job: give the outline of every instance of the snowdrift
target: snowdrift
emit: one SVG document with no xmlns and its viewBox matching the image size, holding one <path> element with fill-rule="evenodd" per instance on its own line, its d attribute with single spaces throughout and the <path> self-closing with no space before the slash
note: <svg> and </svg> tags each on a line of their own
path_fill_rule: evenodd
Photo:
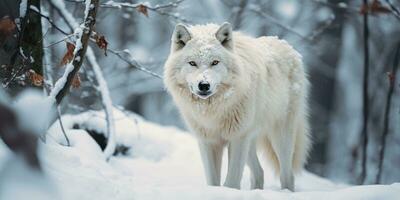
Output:
<svg viewBox="0 0 400 200">
<path fill-rule="evenodd" d="M 400 197 L 400 184 L 384 185 L 352 186 L 334 183 L 305 171 L 296 179 L 296 192 L 292 193 L 286 190 L 280 190 L 278 180 L 274 177 L 269 169 L 265 167 L 265 185 L 264 190 L 249 190 L 250 185 L 249 170 L 245 170 L 241 190 L 219 187 L 206 186 L 200 156 L 195 138 L 188 133 L 172 127 L 165 127 L 147 121 L 132 113 L 115 109 L 114 111 L 116 123 L 116 140 L 118 145 L 125 148 L 124 154 L 119 154 L 113 157 L 107 162 L 101 148 L 87 132 L 104 134 L 106 129 L 106 123 L 103 112 L 87 112 L 77 115 L 66 115 L 62 117 L 64 127 L 71 143 L 71 147 L 60 145 L 66 143 L 58 121 L 50 128 L 46 144 L 41 144 L 39 153 L 47 180 L 53 184 L 60 199 L 102 199 L 129 200 L 133 199 L 144 200 L 176 200 L 183 199 L 197 200 L 215 199 L 222 200 L 247 199 L 251 200 L 266 199 L 352 199 L 395 199 Z M 11 153 L 4 148 L 4 144 L 0 143 L 0 167 L 8 164 L 3 162 Z M 222 174 L 226 174 L 226 155 L 224 155 Z M 19 188 L 22 193 L 25 188 Z"/>
</svg>

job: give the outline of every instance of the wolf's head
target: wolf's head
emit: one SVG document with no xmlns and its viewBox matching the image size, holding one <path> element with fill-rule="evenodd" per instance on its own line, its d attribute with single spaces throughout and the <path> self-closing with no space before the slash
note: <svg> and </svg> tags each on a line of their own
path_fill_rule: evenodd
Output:
<svg viewBox="0 0 400 200">
<path fill-rule="evenodd" d="M 226 22 L 219 26 L 213 24 L 193 26 L 188 27 L 182 24 L 176 25 L 172 38 L 171 51 L 165 66 L 165 83 L 168 89 L 178 89 L 186 91 L 201 99 L 207 99 L 213 96 L 223 96 L 234 89 L 234 79 L 239 70 L 237 64 L 234 54 L 234 48 L 232 34 L 232 28 L 230 24 Z"/>
</svg>

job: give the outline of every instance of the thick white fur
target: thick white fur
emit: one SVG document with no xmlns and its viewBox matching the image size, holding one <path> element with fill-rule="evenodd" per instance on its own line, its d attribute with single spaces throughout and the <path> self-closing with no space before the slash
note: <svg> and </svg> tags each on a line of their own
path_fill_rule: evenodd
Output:
<svg viewBox="0 0 400 200">
<path fill-rule="evenodd" d="M 281 187 L 294 191 L 294 174 L 302 169 L 307 157 L 310 145 L 307 102 L 308 87 L 309 83 L 305 74 L 300 54 L 293 49 L 287 42 L 276 37 L 265 37 L 253 38 L 237 32 L 230 32 L 230 26 L 225 23 L 224 28 L 227 33 L 221 36 L 215 36 L 220 27 L 214 24 L 200 25 L 188 27 L 177 25 L 172 40 L 171 51 L 165 65 L 164 81 L 167 89 L 171 94 L 185 121 L 198 138 L 208 184 L 213 185 L 220 185 L 220 173 L 223 147 L 228 146 L 229 161 L 227 177 L 224 186 L 239 188 L 244 166 L 246 160 L 252 172 L 252 188 L 263 188 L 263 172 L 257 157 L 257 147 L 261 147 L 269 162 L 280 176 Z M 217 77 L 216 90 L 214 94 L 206 99 L 197 97 L 190 88 L 193 74 L 201 74 L 206 70 Z M 192 60 L 202 64 L 197 68 L 186 64 Z M 221 62 L 216 66 L 206 66 L 215 59 Z M 222 42 L 224 35 L 227 41 Z"/>
</svg>

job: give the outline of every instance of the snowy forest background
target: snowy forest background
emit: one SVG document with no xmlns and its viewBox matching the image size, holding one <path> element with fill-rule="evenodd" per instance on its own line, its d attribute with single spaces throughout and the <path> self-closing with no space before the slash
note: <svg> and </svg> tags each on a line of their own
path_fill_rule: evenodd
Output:
<svg viewBox="0 0 400 200">
<path fill-rule="evenodd" d="M 186 129 L 171 98 L 164 88 L 162 80 L 163 64 L 169 52 L 170 37 L 176 23 L 197 24 L 230 22 L 234 29 L 256 37 L 266 35 L 276 35 L 286 40 L 302 54 L 312 85 L 310 102 L 313 146 L 309 161 L 306 167 L 309 171 L 330 179 L 353 184 L 391 183 L 400 182 L 400 86 L 397 78 L 400 54 L 400 0 L 370 0 L 366 6 L 363 1 L 313 0 L 296 1 L 292 0 L 186 0 L 170 1 L 100 0 L 93 34 L 89 45 L 96 55 L 92 58 L 98 63 L 108 88 L 113 105 L 122 110 L 131 111 L 150 121 L 163 125 L 175 126 Z M 21 18 L 20 0 L 0 0 L 0 71 L 1 89 L 12 99 L 27 88 L 36 88 L 49 92 L 55 83 L 65 72 L 65 64 L 72 61 L 70 45 L 76 43 L 75 26 L 60 7 L 64 6 L 78 25 L 84 21 L 85 0 L 28 0 L 25 18 Z M 76 114 L 91 110 L 102 110 L 105 104 L 101 84 L 93 62 L 85 58 L 78 76 L 73 79 L 71 89 L 58 106 L 62 114 Z M 0 135 L 6 141 L 7 136 L 3 131 Z M 370 74 L 365 79 L 366 66 Z M 0 127 L 9 122 L 1 120 Z M 378 179 L 379 169 L 382 175 Z"/>
</svg>

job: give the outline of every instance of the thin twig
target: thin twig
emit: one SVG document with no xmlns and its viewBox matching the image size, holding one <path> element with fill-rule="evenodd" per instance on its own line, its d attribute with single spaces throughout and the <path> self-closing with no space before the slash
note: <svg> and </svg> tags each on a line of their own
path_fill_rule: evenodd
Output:
<svg viewBox="0 0 400 200">
<path fill-rule="evenodd" d="M 39 15 L 47 20 L 52 26 L 53 27 L 62 33 L 66 35 L 68 35 L 68 33 L 63 30 L 56 25 L 50 18 L 50 17 L 47 16 L 38 11 L 38 10 L 30 8 L 31 11 L 33 11 Z"/>
<path fill-rule="evenodd" d="M 278 20 L 264 12 L 262 12 L 260 8 L 258 6 L 252 5 L 248 7 L 248 9 L 253 12 L 254 12 L 270 21 L 271 22 L 275 24 L 283 29 L 284 29 L 292 33 L 302 39 L 307 41 L 311 42 L 309 38 L 303 35 L 297 31 L 290 27 L 284 24 L 283 24 Z"/>
<path fill-rule="evenodd" d="M 368 91 L 369 83 L 368 85 L 369 73 L 369 35 L 368 18 L 368 14 L 366 11 L 363 16 L 363 33 L 364 37 L 363 41 L 364 49 L 364 64 L 363 87 L 363 121 L 361 133 L 362 137 L 362 160 L 361 164 L 362 166 L 361 173 L 359 179 L 359 184 L 363 184 L 365 180 L 367 172 L 367 165 L 366 167 L 367 159 L 368 134 L 368 126 L 369 110 L 368 105 L 369 107 L 369 100 Z M 367 0 L 363 0 L 364 5 L 368 5 L 368 1 Z"/>
<path fill-rule="evenodd" d="M 160 79 L 162 79 L 164 78 L 160 75 L 154 72 L 153 72 L 142 66 L 135 60 L 129 55 L 130 58 L 129 59 L 123 56 L 122 53 L 128 54 L 127 52 L 123 51 L 118 51 L 110 49 L 107 49 L 108 52 L 110 52 L 118 57 L 122 60 L 124 61 L 132 67 L 133 67 L 139 70 L 151 75 Z"/>
<path fill-rule="evenodd" d="M 324 0 L 309 0 L 312 1 L 315 3 L 325 6 L 335 9 L 342 10 L 349 13 L 355 14 L 359 14 L 359 9 L 355 7 L 351 7 L 347 4 L 343 2 L 339 3 L 334 3 Z"/>
<path fill-rule="evenodd" d="M 68 138 L 64 128 L 63 123 L 61 117 L 61 112 L 59 106 L 57 106 L 57 116 L 62 132 L 66 140 L 67 144 L 67 146 L 70 146 L 70 143 L 69 138 Z"/>
<path fill-rule="evenodd" d="M 233 13 L 235 13 L 232 25 L 234 29 L 239 29 L 242 23 L 243 18 L 243 14 L 246 7 L 248 3 L 248 0 L 241 0 L 238 6 L 234 7 L 236 9 L 232 9 L 236 12 Z"/>
<path fill-rule="evenodd" d="M 10 79 L 5 83 L 3 84 L 3 88 L 8 88 L 8 87 L 15 79 L 24 69 L 27 65 L 28 63 L 29 65 L 30 61 L 23 53 L 23 49 L 20 47 L 18 48 L 19 50 L 17 55 L 20 55 L 22 59 L 22 63 L 15 73 L 13 74 L 12 75 Z M 30 58 L 30 55 L 29 56 Z"/>
<path fill-rule="evenodd" d="M 73 20 L 74 18 L 71 13 L 70 13 L 66 10 L 65 5 L 63 1 L 53 0 L 48 0 L 49 3 L 57 12 L 66 23 L 68 27 L 69 27 L 71 32 L 74 32 L 74 27 L 78 27 L 80 25 L 74 20 Z"/>
<path fill-rule="evenodd" d="M 319 36 L 327 29 L 332 25 L 335 19 L 335 17 L 333 16 L 331 17 L 330 17 L 325 21 L 323 23 L 320 27 L 312 31 L 311 35 L 307 37 L 309 38 L 309 39 L 313 41 Z"/>
<path fill-rule="evenodd" d="M 152 5 L 148 3 L 137 3 L 119 2 L 109 1 L 105 3 L 100 4 L 100 7 L 105 8 L 121 9 L 124 8 L 137 9 L 142 7 L 146 9 L 154 12 L 160 15 L 163 15 L 174 19 L 178 21 L 185 22 L 185 23 L 190 22 L 190 21 L 186 19 L 177 13 L 172 13 L 164 11 L 164 9 L 170 8 L 174 8 L 178 7 L 181 3 L 185 1 L 186 0 L 178 0 L 176 1 L 170 2 L 163 4 Z M 79 1 L 70 0 L 69 2 L 79 3 L 83 3 L 84 2 L 77 0 Z"/>
<path fill-rule="evenodd" d="M 400 12 L 398 8 L 396 8 L 390 0 L 386 0 L 386 2 L 389 6 L 392 14 L 399 20 L 400 20 Z"/>
<path fill-rule="evenodd" d="M 74 36 L 75 36 L 75 34 L 72 34 L 68 35 L 65 37 L 61 39 L 46 46 L 43 48 L 45 49 L 49 48 L 62 42 L 63 42 L 68 39 Z"/>
<path fill-rule="evenodd" d="M 384 125 L 381 138 L 379 150 L 379 154 L 378 171 L 376 176 L 375 183 L 378 184 L 381 182 L 382 166 L 383 166 L 384 154 L 386 146 L 386 139 L 389 132 L 389 122 L 391 111 L 391 104 L 395 86 L 397 69 L 398 69 L 399 65 L 400 57 L 400 41 L 396 49 L 393 63 L 392 70 L 388 75 L 389 83 L 389 90 L 387 96 L 385 108 L 384 123 Z"/>
</svg>

